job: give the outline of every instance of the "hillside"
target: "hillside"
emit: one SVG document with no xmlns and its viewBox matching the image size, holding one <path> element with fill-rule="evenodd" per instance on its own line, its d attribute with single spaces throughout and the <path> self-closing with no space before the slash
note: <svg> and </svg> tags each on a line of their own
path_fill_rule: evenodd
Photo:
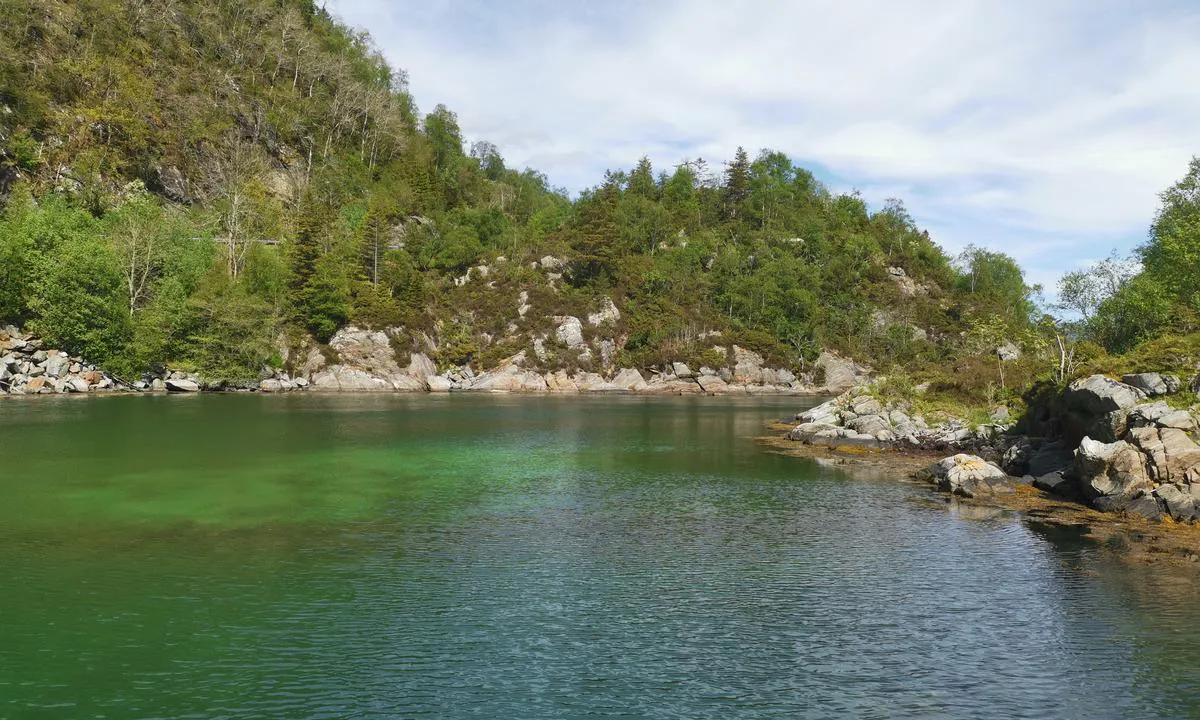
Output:
<svg viewBox="0 0 1200 720">
<path fill-rule="evenodd" d="M 130 377 L 160 363 L 230 380 L 257 376 L 311 342 L 326 343 L 344 326 L 385 329 L 398 357 L 420 350 L 439 366 L 487 369 L 522 351 L 543 370 L 653 368 L 675 361 L 716 364 L 734 343 L 758 353 L 775 366 L 803 373 L 824 349 L 843 353 L 884 371 L 897 367 L 949 391 L 989 401 L 1054 366 L 1049 337 L 1036 331 L 1032 290 L 1011 258 L 974 247 L 953 262 L 910 218 L 899 200 L 873 210 L 856 194 L 835 194 L 780 152 L 738 153 L 725 164 L 683 159 L 676 167 L 655 169 L 644 159 L 608 174 L 574 200 L 533 169 L 513 170 L 489 142 L 465 144 L 454 113 L 444 106 L 421 114 L 401 70 L 390 68 L 370 42 L 306 0 L 182 2 L 0 0 L 0 261 L 0 321 L 26 326 L 52 343 Z M 582 322 L 583 346 L 559 339 L 563 318 L 607 312 L 603 337 Z M 1010 341 L 1028 352 L 1005 368 L 994 350 Z"/>
</svg>

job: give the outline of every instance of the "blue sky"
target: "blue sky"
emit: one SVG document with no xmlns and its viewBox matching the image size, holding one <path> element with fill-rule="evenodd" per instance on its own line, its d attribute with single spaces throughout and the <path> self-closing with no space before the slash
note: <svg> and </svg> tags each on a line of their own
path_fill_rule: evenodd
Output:
<svg viewBox="0 0 1200 720">
<path fill-rule="evenodd" d="M 730 158 L 737 146 L 779 149 L 813 170 L 835 191 L 858 189 L 875 208 L 888 197 L 901 197 L 918 223 L 952 254 L 971 243 L 1007 252 L 1026 268 L 1028 280 L 1052 287 L 1060 274 L 1142 242 L 1157 206 L 1157 193 L 1182 176 L 1192 155 L 1200 152 L 1200 94 L 1194 82 L 1200 65 L 1200 3 L 1165 0 L 896 0 L 668 0 L 585 2 L 542 0 L 330 0 L 328 7 L 350 25 L 368 30 L 393 66 L 405 69 L 422 111 L 442 102 L 456 112 L 468 140 L 487 139 L 499 146 L 510 166 L 532 166 L 546 173 L 553 184 L 576 191 L 596 183 L 606 168 L 629 168 L 645 154 L 661 169 L 698 155 L 712 162 Z"/>
</svg>

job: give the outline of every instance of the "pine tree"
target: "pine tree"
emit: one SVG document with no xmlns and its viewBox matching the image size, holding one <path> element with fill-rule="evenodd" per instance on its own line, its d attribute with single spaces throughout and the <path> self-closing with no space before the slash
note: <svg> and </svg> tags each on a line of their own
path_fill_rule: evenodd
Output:
<svg viewBox="0 0 1200 720">
<path fill-rule="evenodd" d="M 726 168 L 723 197 L 726 219 L 733 220 L 738 219 L 741 203 L 749 196 L 750 186 L 750 165 L 747 153 L 742 146 L 738 146 L 734 159 Z"/>
</svg>

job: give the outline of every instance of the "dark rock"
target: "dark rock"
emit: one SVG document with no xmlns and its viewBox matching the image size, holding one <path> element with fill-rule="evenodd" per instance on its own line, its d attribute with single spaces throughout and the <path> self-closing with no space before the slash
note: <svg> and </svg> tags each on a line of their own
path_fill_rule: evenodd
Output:
<svg viewBox="0 0 1200 720">
<path fill-rule="evenodd" d="M 1032 483 L 1034 487 L 1061 497 L 1072 499 L 1078 499 L 1080 494 L 1078 484 L 1074 478 L 1062 471 L 1056 471 L 1039 476 L 1033 479 Z"/>
<path fill-rule="evenodd" d="M 1100 510 L 1107 512 L 1122 512 L 1143 517 L 1151 520 L 1158 521 L 1162 520 L 1164 513 L 1163 508 L 1157 499 L 1147 494 L 1141 494 L 1135 497 L 1113 496 L 1100 497 L 1093 500 L 1093 506 Z"/>
</svg>

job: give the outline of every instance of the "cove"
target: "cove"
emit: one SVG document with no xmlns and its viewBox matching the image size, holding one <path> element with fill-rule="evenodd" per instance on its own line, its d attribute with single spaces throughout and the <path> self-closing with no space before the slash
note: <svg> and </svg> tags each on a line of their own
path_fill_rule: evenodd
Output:
<svg viewBox="0 0 1200 720">
<path fill-rule="evenodd" d="M 203 396 L 9 399 L 0 406 L 0 718 L 465 718 L 706 717 L 1135 718 L 1200 716 L 1200 596 L 1194 578 L 1128 564 L 1070 534 L 1003 513 L 984 517 L 949 507 L 925 488 L 882 473 L 854 474 L 810 460 L 767 454 L 754 440 L 767 420 L 793 414 L 810 401 L 793 398 L 699 398 L 450 396 Z"/>
</svg>

